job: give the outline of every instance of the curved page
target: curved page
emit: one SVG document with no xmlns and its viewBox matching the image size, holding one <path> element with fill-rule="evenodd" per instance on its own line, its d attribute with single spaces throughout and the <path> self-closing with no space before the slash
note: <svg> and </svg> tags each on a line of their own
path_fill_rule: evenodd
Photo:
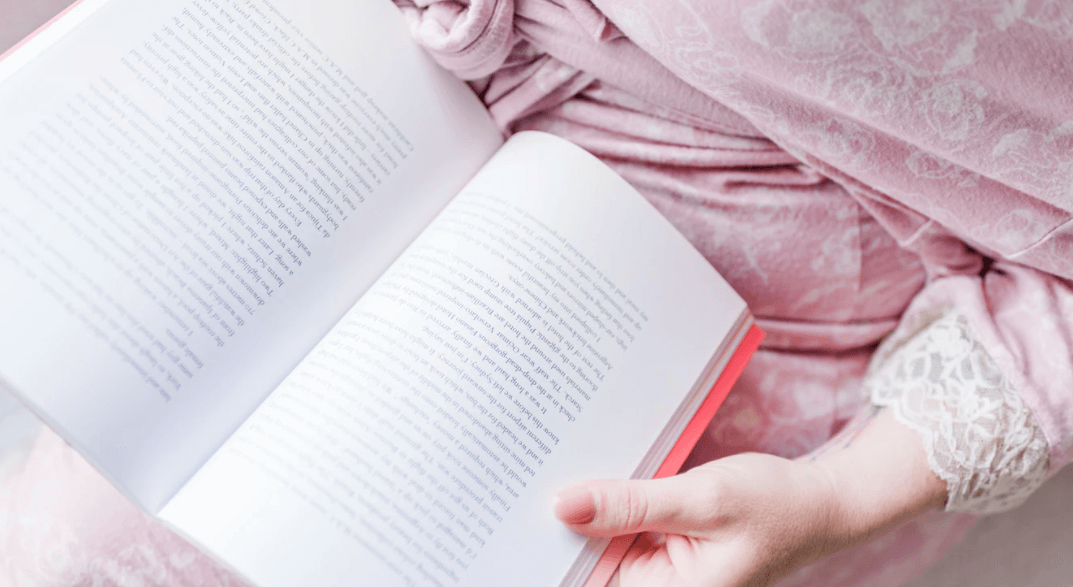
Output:
<svg viewBox="0 0 1073 587">
<path fill-rule="evenodd" d="M 549 513 L 553 489 L 585 478 L 628 477 L 640 463 L 745 311 L 744 303 L 689 244 L 629 185 L 588 153 L 551 135 L 524 132 L 511 140 L 162 512 L 163 518 L 258 585 L 557 585 L 585 547 L 585 540 L 563 528 Z"/>
<path fill-rule="evenodd" d="M 390 1 L 208 0 L 91 0 L 67 15 L 79 23 L 57 40 L 46 35 L 24 46 L 30 61 L 3 69 L 0 108 L 0 379 L 147 511 L 157 511 L 301 359 L 494 151 L 501 138 L 470 89 L 439 69 L 411 42 L 404 20 Z"/>
</svg>

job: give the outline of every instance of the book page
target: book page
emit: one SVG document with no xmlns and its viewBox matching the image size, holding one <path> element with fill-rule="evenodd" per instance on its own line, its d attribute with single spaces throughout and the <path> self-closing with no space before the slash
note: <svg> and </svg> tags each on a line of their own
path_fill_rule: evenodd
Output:
<svg viewBox="0 0 1073 587">
<path fill-rule="evenodd" d="M 745 310 L 743 302 L 688 243 L 624 181 L 584 151 L 550 135 L 522 133 L 511 140 L 161 513 L 162 518 L 259 585 L 557 585 L 583 550 L 586 541 L 564 529 L 550 514 L 550 500 L 555 488 L 587 478 L 630 477 Z"/>
<path fill-rule="evenodd" d="M 93 0 L 73 11 L 78 23 L 63 38 L 25 46 L 37 58 L 0 72 L 0 270 L 0 378 L 148 512 L 158 510 L 301 359 L 499 146 L 501 137 L 469 88 L 438 68 L 412 42 L 402 16 L 389 1 L 209 0 Z"/>
</svg>

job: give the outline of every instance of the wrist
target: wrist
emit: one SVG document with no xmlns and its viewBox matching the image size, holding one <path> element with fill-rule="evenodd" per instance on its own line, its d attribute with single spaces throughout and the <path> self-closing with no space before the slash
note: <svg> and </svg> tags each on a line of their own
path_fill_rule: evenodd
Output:
<svg viewBox="0 0 1073 587">
<path fill-rule="evenodd" d="M 810 507 L 812 520 L 815 520 L 812 531 L 815 537 L 815 552 L 811 558 L 816 559 L 824 557 L 849 547 L 856 543 L 853 525 L 849 521 L 848 510 L 842 481 L 827 464 L 816 460 L 798 460 L 795 464 L 802 467 L 806 478 L 810 480 L 809 485 L 814 489 L 803 496 Z"/>
<path fill-rule="evenodd" d="M 944 507 L 947 494 L 946 484 L 929 467 L 921 439 L 917 433 L 897 422 L 888 411 L 882 410 L 854 438 L 833 450 L 824 451 L 808 461 L 829 484 L 832 503 L 830 523 L 832 536 L 844 542 L 844 548 L 883 533 L 921 514 Z"/>
</svg>

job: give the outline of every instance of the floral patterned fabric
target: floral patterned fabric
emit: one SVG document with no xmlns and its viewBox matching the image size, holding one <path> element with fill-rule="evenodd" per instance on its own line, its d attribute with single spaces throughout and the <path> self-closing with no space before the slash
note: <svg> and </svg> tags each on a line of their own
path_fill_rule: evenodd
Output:
<svg viewBox="0 0 1073 587">
<path fill-rule="evenodd" d="M 0 482 L 0 587 L 237 587 L 246 585 L 179 536 L 142 514 L 91 466 L 50 430 L 44 429 L 22 469 Z"/>
<path fill-rule="evenodd" d="M 410 17 L 415 35 L 443 65 L 469 80 L 505 133 L 534 128 L 563 136 L 600 157 L 642 192 L 745 297 L 768 336 L 686 466 L 742 451 L 761 451 L 788 457 L 803 455 L 833 435 L 868 399 L 862 390 L 875 388 L 867 367 L 876 346 L 908 317 L 955 310 L 1005 391 L 1015 393 L 1040 429 L 1049 474 L 1073 459 L 1073 76 L 1073 10 L 1061 0 L 1002 1 L 664 0 L 396 0 Z M 227 584 L 228 576 L 138 513 L 99 477 L 85 493 L 78 489 L 92 475 L 67 448 L 34 453 L 14 487 L 27 488 L 0 498 L 0 523 L 11 527 L 0 555 L 0 583 L 55 585 L 127 584 L 105 573 L 123 568 L 147 585 Z M 939 511 L 908 523 L 888 535 L 809 566 L 781 582 L 779 587 L 904 586 L 967 534 L 974 517 Z M 60 572 L 34 561 L 55 558 L 31 547 L 37 528 L 65 528 L 63 544 L 79 545 Z M 143 552 L 154 552 L 141 566 L 129 563 Z M 887 388 L 891 399 L 908 388 Z"/>
<path fill-rule="evenodd" d="M 860 406 L 864 387 L 878 403 L 889 405 L 922 433 L 933 467 L 950 483 L 949 508 L 985 512 L 1011 507 L 1073 457 L 1073 100 L 1073 11 L 1061 2 L 855 2 L 824 0 L 740 0 L 735 2 L 627 0 L 488 0 L 455 7 L 455 18 L 430 19 L 446 2 L 402 2 L 418 39 L 449 35 L 458 49 L 494 42 L 507 57 L 466 60 L 466 51 L 426 44 L 440 61 L 473 83 L 506 133 L 533 128 L 563 135 L 607 161 L 662 211 L 745 297 L 770 335 L 694 454 L 690 464 L 750 449 L 794 457 L 825 441 Z M 888 375 L 939 334 L 925 335 L 867 376 L 864 370 L 875 345 L 907 316 L 934 314 L 937 309 L 954 310 L 970 355 L 944 359 L 975 367 L 985 385 L 957 387 L 964 395 L 907 417 L 920 381 L 893 384 Z M 965 527 L 965 518 L 935 515 L 795 574 L 785 585 L 905 585 L 937 555 L 922 536 L 945 536 L 948 546 Z M 954 380 L 944 380 L 930 391 L 954 393 Z"/>
</svg>

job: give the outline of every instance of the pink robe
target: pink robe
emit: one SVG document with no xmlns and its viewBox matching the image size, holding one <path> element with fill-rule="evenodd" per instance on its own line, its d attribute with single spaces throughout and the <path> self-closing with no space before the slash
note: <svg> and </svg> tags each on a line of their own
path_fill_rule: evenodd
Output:
<svg viewBox="0 0 1073 587">
<path fill-rule="evenodd" d="M 903 316 L 940 307 L 954 308 L 968 319 L 976 336 L 1030 409 L 1049 443 L 1051 474 L 1073 459 L 1073 180 L 1073 9 L 1056 0 L 1039 0 L 1019 6 L 1003 1 L 923 2 L 780 0 L 717 2 L 694 0 L 473 0 L 467 5 L 427 0 L 416 5 L 402 0 L 416 36 L 445 67 L 472 81 L 505 133 L 534 128 L 567 137 L 608 162 L 671 220 L 747 300 L 769 336 L 713 423 L 690 464 L 748 450 L 797 457 L 828 439 L 866 400 L 859 387 L 868 358 L 879 340 L 897 327 Z M 972 516 L 936 513 L 907 524 L 891 534 L 808 567 L 783 581 L 781 585 L 905 585 L 953 546 L 971 528 Z"/>
<path fill-rule="evenodd" d="M 802 0 L 594 0 L 482 0 L 423 2 L 420 7 L 404 2 L 418 37 L 442 64 L 473 83 L 505 133 L 536 128 L 566 137 L 608 162 L 671 220 L 747 300 L 769 336 L 694 453 L 692 464 L 745 450 L 797 457 L 828 439 L 866 401 L 859 386 L 875 345 L 910 313 L 940 305 L 958 308 L 1031 410 L 1048 438 L 1052 473 L 1073 458 L 1073 145 L 1073 12 L 1062 0 L 925 2 Z M 65 523 L 35 527 L 32 515 L 0 552 L 19 554 L 18 538 L 58 544 L 48 557 L 22 569 L 41 584 L 68 587 L 81 578 L 49 570 L 59 558 L 112 553 L 113 567 L 92 570 L 95 576 L 183 585 L 216 584 L 229 576 L 176 537 L 143 518 L 109 486 L 47 435 L 0 510 L 23 515 L 45 502 L 72 503 Z M 779 586 L 905 585 L 957 543 L 973 524 L 972 515 L 937 513 L 912 521 L 890 534 L 800 570 Z"/>
</svg>

